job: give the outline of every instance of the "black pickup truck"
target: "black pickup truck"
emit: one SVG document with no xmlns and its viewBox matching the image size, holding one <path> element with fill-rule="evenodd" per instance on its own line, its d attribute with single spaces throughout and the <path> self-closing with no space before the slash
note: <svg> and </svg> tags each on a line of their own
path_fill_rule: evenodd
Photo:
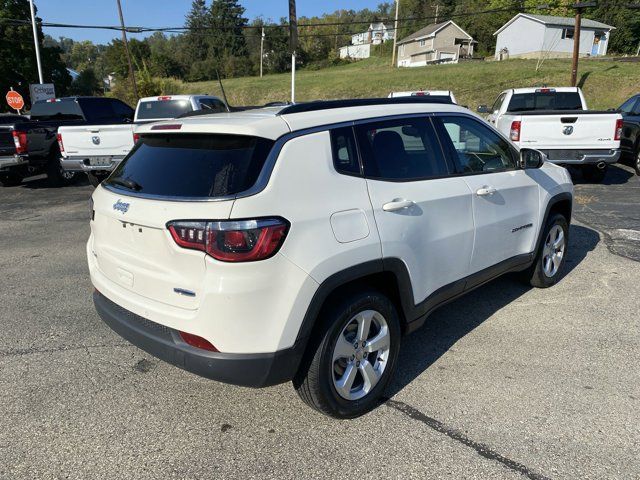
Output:
<svg viewBox="0 0 640 480">
<path fill-rule="evenodd" d="M 623 118 L 623 128 L 621 140 L 621 148 L 624 160 L 630 163 L 635 168 L 637 175 L 640 175 L 640 93 L 627 100 L 619 109 Z"/>
<path fill-rule="evenodd" d="M 28 118 L 20 115 L 10 114 L 0 114 L 0 185 L 13 185 L 20 182 L 19 177 L 15 175 L 15 171 L 21 168 L 26 168 L 26 160 L 21 158 L 17 153 L 16 145 L 12 134 L 15 124 L 25 122 L 29 120 Z"/>
<path fill-rule="evenodd" d="M 46 173 L 51 186 L 60 186 L 72 183 L 79 172 L 64 171 L 60 164 L 60 151 L 57 134 L 59 126 L 117 124 L 133 122 L 134 109 L 118 99 L 102 97 L 66 97 L 37 102 L 33 103 L 29 121 L 20 121 L 0 128 L 0 145 L 9 145 L 9 139 L 15 146 L 18 161 L 0 170 L 0 181 L 5 185 L 20 183 L 25 176 Z"/>
</svg>

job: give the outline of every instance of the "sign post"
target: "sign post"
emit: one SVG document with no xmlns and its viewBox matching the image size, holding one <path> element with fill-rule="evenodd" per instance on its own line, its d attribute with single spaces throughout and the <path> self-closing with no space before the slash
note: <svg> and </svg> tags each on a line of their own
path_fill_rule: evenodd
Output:
<svg viewBox="0 0 640 480">
<path fill-rule="evenodd" d="M 17 110 L 17 113 L 20 114 L 20 110 L 24 108 L 24 101 L 22 96 L 11 88 L 11 89 L 6 95 L 6 101 L 10 108 Z"/>
</svg>

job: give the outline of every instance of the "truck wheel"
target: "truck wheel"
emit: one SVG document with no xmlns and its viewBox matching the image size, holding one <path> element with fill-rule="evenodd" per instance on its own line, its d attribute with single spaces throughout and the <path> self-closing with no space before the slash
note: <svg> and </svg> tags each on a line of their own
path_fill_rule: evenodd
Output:
<svg viewBox="0 0 640 480">
<path fill-rule="evenodd" d="M 542 241 L 539 248 L 532 266 L 524 272 L 524 279 L 532 286 L 539 288 L 546 288 L 556 284 L 565 261 L 567 248 L 569 228 L 567 221 L 561 214 L 554 214 L 549 219 L 542 234 Z"/>
<path fill-rule="evenodd" d="M 104 174 L 89 172 L 87 172 L 87 177 L 89 181 L 90 184 L 95 188 L 105 179 L 107 178 L 108 174 Z"/>
<path fill-rule="evenodd" d="M 79 172 L 69 171 L 63 170 L 60 161 L 59 154 L 53 153 L 48 159 L 46 166 L 46 171 L 49 185 L 53 187 L 61 187 L 70 185 L 77 180 Z"/>
<path fill-rule="evenodd" d="M 315 343 L 310 345 L 309 357 L 294 380 L 294 387 L 304 402 L 321 413 L 337 418 L 354 418 L 367 412 L 377 405 L 394 370 L 400 346 L 401 333 L 399 319 L 395 306 L 387 297 L 376 291 L 368 291 L 350 295 L 323 311 L 319 320 L 324 322 L 323 334 Z"/>
<path fill-rule="evenodd" d="M 636 173 L 636 175 L 640 176 L 640 144 L 639 144 L 635 154 L 634 163 L 633 165 Z"/>
<path fill-rule="evenodd" d="M 605 177 L 608 170 L 608 165 L 601 169 L 594 165 L 587 165 L 582 168 L 583 177 L 586 181 L 595 183 L 599 183 L 603 181 Z"/>
<path fill-rule="evenodd" d="M 0 182 L 3 186 L 7 187 L 21 185 L 23 177 L 17 173 L 11 172 L 0 174 Z"/>
</svg>

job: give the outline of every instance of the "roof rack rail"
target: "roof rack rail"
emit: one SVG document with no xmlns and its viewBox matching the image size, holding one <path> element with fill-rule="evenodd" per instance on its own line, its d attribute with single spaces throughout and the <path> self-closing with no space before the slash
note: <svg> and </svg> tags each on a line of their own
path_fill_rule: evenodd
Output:
<svg viewBox="0 0 640 480">
<path fill-rule="evenodd" d="M 350 99 L 342 100 L 323 100 L 299 103 L 294 104 L 285 107 L 279 111 L 277 115 L 281 115 L 308 112 L 331 109 L 352 107 L 380 105 L 411 104 L 425 103 L 454 104 L 449 98 L 442 96 L 417 96 L 413 97 L 375 98 Z"/>
</svg>

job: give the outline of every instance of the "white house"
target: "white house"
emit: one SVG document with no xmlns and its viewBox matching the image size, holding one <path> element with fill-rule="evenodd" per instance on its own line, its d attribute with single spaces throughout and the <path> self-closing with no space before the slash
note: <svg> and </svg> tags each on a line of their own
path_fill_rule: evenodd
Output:
<svg viewBox="0 0 640 480">
<path fill-rule="evenodd" d="M 390 40 L 393 40 L 395 32 L 392 26 L 386 25 L 381 22 L 369 24 L 367 31 L 352 35 L 351 44 L 354 45 L 358 45 L 369 44 L 378 45 Z"/>
<path fill-rule="evenodd" d="M 560 17 L 519 13 L 493 34 L 497 37 L 496 42 L 495 58 L 498 60 L 510 58 L 562 58 L 571 57 L 573 52 L 575 19 L 571 17 Z M 589 19 L 582 19 L 579 51 L 581 56 L 600 56 L 606 54 L 610 35 L 614 27 Z"/>
<path fill-rule="evenodd" d="M 474 47 L 477 42 L 465 31 L 453 21 L 451 20 L 435 24 L 431 24 L 415 32 L 398 42 L 397 67 L 415 67 L 443 63 L 457 63 L 462 58 L 469 58 L 473 56 Z"/>
</svg>

